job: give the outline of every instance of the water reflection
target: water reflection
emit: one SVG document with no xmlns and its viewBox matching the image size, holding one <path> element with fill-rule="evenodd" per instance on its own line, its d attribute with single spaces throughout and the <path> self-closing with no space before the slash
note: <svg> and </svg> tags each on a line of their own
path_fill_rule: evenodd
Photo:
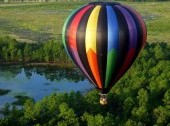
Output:
<svg viewBox="0 0 170 126">
<path fill-rule="evenodd" d="M 17 96 L 28 96 L 36 100 L 36 101 L 41 99 L 45 96 L 49 95 L 53 92 L 63 92 L 78 91 L 85 92 L 90 89 L 94 88 L 85 77 L 81 74 L 79 70 L 75 69 L 62 69 L 55 67 L 32 67 L 12 66 L 0 66 L 0 89 L 11 90 L 8 93 L 0 96 L 0 106 L 1 106 L 7 102 L 11 103 L 15 101 Z"/>
<path fill-rule="evenodd" d="M 55 81 L 53 80 L 57 80 L 59 81 L 63 79 L 63 78 L 67 78 L 67 80 L 76 82 L 81 81 L 83 81 L 85 78 L 78 69 L 65 69 L 52 66 L 42 66 L 44 67 L 40 66 L 35 67 L 25 66 L 26 67 L 20 66 L 0 66 L 0 77 L 3 77 L 7 79 L 11 79 L 14 78 L 19 74 L 23 72 L 24 72 L 25 75 L 27 79 L 29 79 L 31 78 L 33 74 L 35 74 L 43 76 L 48 80 Z"/>
</svg>

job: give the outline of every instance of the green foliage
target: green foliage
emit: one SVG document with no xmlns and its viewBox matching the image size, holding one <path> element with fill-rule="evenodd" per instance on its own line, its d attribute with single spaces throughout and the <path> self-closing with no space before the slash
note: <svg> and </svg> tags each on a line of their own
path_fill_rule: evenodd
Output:
<svg viewBox="0 0 170 126">
<path fill-rule="evenodd" d="M 103 126 L 104 124 L 104 117 L 103 116 L 99 114 L 95 115 L 94 116 L 87 113 L 84 113 L 82 119 L 84 121 L 86 121 L 87 125 L 90 126 Z"/>
<path fill-rule="evenodd" d="M 107 115 L 106 116 L 100 115 L 102 114 L 92 115 L 88 113 L 86 111 L 81 118 L 81 119 L 83 122 L 85 124 L 89 126 L 114 126 L 115 124 L 114 116 L 111 114 L 107 113 Z"/>
<path fill-rule="evenodd" d="M 23 126 L 25 124 L 25 120 L 23 118 L 23 111 L 18 109 L 17 109 L 14 105 L 11 109 L 10 106 L 11 105 L 7 104 L 3 107 L 2 111 L 3 115 L 3 118 L 0 119 L 0 126 L 14 126 L 12 125 L 19 126 Z"/>
<path fill-rule="evenodd" d="M 165 106 L 166 104 L 169 109 L 170 107 L 170 89 L 169 89 L 165 92 L 164 99 L 163 99 Z"/>
<path fill-rule="evenodd" d="M 47 63 L 52 62 L 60 64 L 67 62 L 69 63 L 68 57 L 66 56 L 63 45 L 53 40 L 49 40 L 48 42 L 40 43 L 42 44 L 36 43 L 32 44 L 28 43 L 20 43 L 15 40 L 8 37 L 2 37 L 4 38 L 0 38 L 0 63 L 7 62 L 15 63 L 17 62 L 21 64 L 23 63 L 30 62 L 36 63 L 38 62 L 42 62 Z"/>
<path fill-rule="evenodd" d="M 155 108 L 153 114 L 154 112 L 154 116 L 156 120 L 156 122 L 157 124 L 162 126 L 168 124 L 170 119 L 170 109 L 165 106 L 166 107 L 162 106 L 157 107 L 159 108 Z"/>
<path fill-rule="evenodd" d="M 59 105 L 59 110 L 60 114 L 58 116 L 60 121 L 58 123 L 59 126 L 66 125 L 67 126 L 68 125 L 72 126 L 70 125 L 74 126 L 78 126 L 79 125 L 78 120 L 79 119 L 75 116 L 77 115 L 75 114 L 73 109 L 72 108 L 68 108 L 70 107 L 65 103 L 61 103 L 63 104 Z"/>
<path fill-rule="evenodd" d="M 125 126 L 142 126 L 146 125 L 163 126 L 169 125 L 170 115 L 170 72 L 170 45 L 163 43 L 153 43 L 147 45 L 128 72 L 115 84 L 108 95 L 109 103 L 105 106 L 101 106 L 99 102 L 99 96 L 98 91 L 94 90 L 84 95 L 79 92 L 72 92 L 68 94 L 67 93 L 53 94 L 47 97 L 44 97 L 41 101 L 35 102 L 33 100 L 29 99 L 26 101 L 22 109 L 18 109 L 7 104 L 0 112 L 3 116 L 0 119 L 0 125 L 7 126 L 33 126 L 31 125 L 40 126 L 72 126 L 76 125 L 85 126 L 87 125 L 92 126 L 118 126 L 116 125 Z M 53 52 L 52 50 L 51 52 L 52 46 L 50 41 L 49 45 L 45 45 L 43 49 L 47 52 L 46 56 Z M 32 59 L 33 55 L 30 55 L 30 59 Z M 10 49 L 14 48 L 10 45 Z M 51 59 L 50 55 L 47 59 Z M 15 72 L 19 72 L 16 69 Z M 27 71 L 29 76 L 29 71 Z"/>
<path fill-rule="evenodd" d="M 14 105 L 22 105 L 29 99 L 33 99 L 27 96 L 18 95 L 14 97 L 18 100 L 12 103 Z"/>
</svg>

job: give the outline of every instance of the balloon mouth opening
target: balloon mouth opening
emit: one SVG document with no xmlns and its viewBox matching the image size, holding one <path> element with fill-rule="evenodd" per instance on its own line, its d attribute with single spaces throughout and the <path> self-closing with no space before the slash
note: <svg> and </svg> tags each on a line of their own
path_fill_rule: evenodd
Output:
<svg viewBox="0 0 170 126">
<path fill-rule="evenodd" d="M 120 5 L 120 3 L 116 2 L 91 2 L 88 4 L 93 5 Z"/>
<path fill-rule="evenodd" d="M 99 93 L 100 97 L 100 104 L 103 105 L 107 105 L 108 103 L 107 94 L 105 94 Z"/>
</svg>

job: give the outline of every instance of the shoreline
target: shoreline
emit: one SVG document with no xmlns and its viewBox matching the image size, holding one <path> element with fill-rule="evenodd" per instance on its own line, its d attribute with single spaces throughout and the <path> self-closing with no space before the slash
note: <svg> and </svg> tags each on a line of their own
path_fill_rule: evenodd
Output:
<svg viewBox="0 0 170 126">
<path fill-rule="evenodd" d="M 28 62 L 30 61 L 21 62 L 15 61 L 17 62 L 4 62 L 0 61 L 0 65 L 5 65 L 3 66 L 10 65 L 14 65 L 18 66 L 16 65 L 29 66 L 48 66 L 52 67 L 53 65 L 53 67 L 68 68 L 74 68 L 74 64 L 70 63 L 66 63 L 62 62 L 61 63 L 55 62 Z"/>
</svg>

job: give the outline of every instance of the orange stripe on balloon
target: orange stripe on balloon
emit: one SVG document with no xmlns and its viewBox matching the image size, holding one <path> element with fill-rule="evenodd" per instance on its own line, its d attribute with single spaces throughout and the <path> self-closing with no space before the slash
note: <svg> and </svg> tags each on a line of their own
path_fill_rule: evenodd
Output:
<svg viewBox="0 0 170 126">
<path fill-rule="evenodd" d="M 89 49 L 87 53 L 87 57 L 88 59 L 89 65 L 93 74 L 99 88 L 102 88 L 102 86 L 99 73 L 97 61 L 97 56 L 95 52 L 91 49 Z"/>
</svg>

